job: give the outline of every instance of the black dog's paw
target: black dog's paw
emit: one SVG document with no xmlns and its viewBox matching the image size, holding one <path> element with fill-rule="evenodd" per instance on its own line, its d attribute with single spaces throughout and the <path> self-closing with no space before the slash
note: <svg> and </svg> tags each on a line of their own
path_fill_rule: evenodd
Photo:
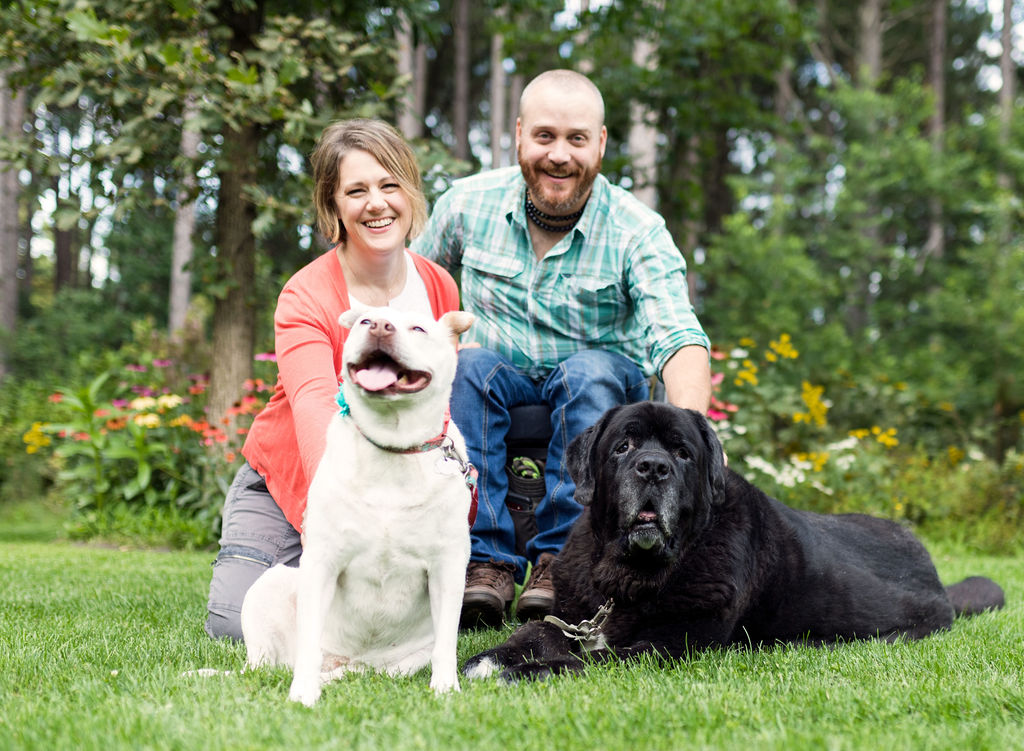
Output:
<svg viewBox="0 0 1024 751">
<path fill-rule="evenodd" d="M 462 673 L 469 679 L 488 678 L 500 673 L 505 681 L 514 681 L 521 678 L 536 677 L 527 673 L 541 673 L 540 665 L 552 665 L 550 672 L 562 672 L 579 659 L 571 655 L 571 644 L 559 628 L 550 623 L 531 620 L 513 633 L 505 643 L 471 657 L 463 666 Z M 522 676 L 518 676 L 516 671 L 522 672 Z"/>
<path fill-rule="evenodd" d="M 501 684 L 509 685 L 525 681 L 543 681 L 557 674 L 550 666 L 545 663 L 537 662 L 525 662 L 508 668 L 501 673 L 498 680 Z"/>
<path fill-rule="evenodd" d="M 512 661 L 503 662 L 499 653 L 501 648 L 484 651 L 468 659 L 463 667 L 462 672 L 465 677 L 472 680 L 489 678 L 507 669 L 512 665 Z"/>
</svg>

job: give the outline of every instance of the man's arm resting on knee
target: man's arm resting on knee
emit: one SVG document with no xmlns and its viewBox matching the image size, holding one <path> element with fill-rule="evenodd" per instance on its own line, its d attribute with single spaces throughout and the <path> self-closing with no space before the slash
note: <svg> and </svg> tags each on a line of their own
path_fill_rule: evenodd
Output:
<svg viewBox="0 0 1024 751">
<path fill-rule="evenodd" d="M 692 409 L 706 414 L 710 405 L 711 387 L 710 360 L 708 350 L 701 345 L 690 345 L 677 350 L 666 363 L 662 370 L 661 377 L 665 387 L 668 402 L 678 407 Z"/>
</svg>

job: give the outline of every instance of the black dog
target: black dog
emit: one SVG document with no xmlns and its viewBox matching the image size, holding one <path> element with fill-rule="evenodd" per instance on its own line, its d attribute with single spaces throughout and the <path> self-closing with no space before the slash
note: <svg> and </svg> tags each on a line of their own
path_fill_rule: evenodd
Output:
<svg viewBox="0 0 1024 751">
<path fill-rule="evenodd" d="M 950 626 L 954 617 L 1003 606 L 1003 590 L 990 580 L 975 576 L 944 589 L 927 551 L 906 529 L 891 521 L 858 514 L 825 515 L 791 509 L 760 491 L 724 465 L 722 447 L 702 414 L 661 403 L 644 402 L 612 409 L 569 445 L 566 461 L 584 510 L 553 566 L 556 619 L 525 624 L 503 644 L 469 659 L 463 670 L 468 677 L 484 677 L 502 669 L 505 679 L 541 676 L 585 667 L 582 651 L 598 662 L 613 654 L 626 658 L 649 652 L 677 659 L 695 650 L 736 644 L 755 646 L 789 642 L 820 645 L 861 638 L 916 639 Z"/>
</svg>

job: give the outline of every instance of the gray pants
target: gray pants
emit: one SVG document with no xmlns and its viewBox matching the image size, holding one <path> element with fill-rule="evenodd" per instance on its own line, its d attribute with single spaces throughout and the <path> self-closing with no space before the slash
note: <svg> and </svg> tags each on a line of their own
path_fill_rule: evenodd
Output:
<svg viewBox="0 0 1024 751">
<path fill-rule="evenodd" d="M 240 612 L 245 594 L 258 577 L 271 566 L 280 563 L 297 567 L 302 550 L 299 532 L 294 529 L 268 491 L 265 481 L 247 462 L 239 470 L 227 494 L 224 506 L 220 550 L 214 563 L 208 603 L 208 617 L 204 628 L 211 637 L 242 640 Z"/>
</svg>

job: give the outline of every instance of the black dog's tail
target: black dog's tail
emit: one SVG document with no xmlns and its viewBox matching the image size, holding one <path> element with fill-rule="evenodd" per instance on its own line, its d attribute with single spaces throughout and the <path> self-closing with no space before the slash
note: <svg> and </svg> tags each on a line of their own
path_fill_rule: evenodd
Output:
<svg viewBox="0 0 1024 751">
<path fill-rule="evenodd" d="M 996 583 L 988 578 L 977 576 L 971 576 L 958 583 L 945 587 L 947 594 L 957 616 L 969 616 L 978 614 L 988 610 L 994 610 L 1003 608 L 1005 603 L 1005 596 L 1002 588 Z"/>
</svg>

